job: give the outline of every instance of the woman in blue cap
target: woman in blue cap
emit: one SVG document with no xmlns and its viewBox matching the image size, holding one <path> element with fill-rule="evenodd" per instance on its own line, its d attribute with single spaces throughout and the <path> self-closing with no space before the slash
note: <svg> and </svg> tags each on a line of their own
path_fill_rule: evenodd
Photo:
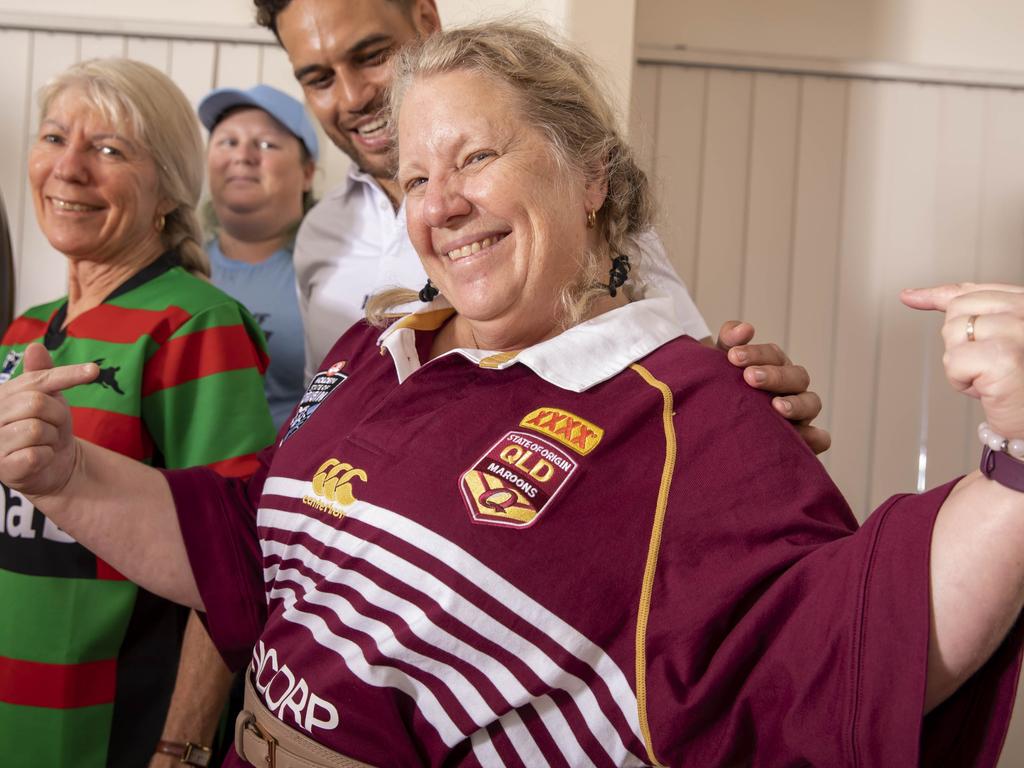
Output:
<svg viewBox="0 0 1024 768">
<path fill-rule="evenodd" d="M 294 237 L 305 211 L 313 205 L 312 182 L 319 146 L 313 125 L 300 101 L 268 85 L 259 85 L 247 90 L 224 88 L 211 91 L 198 106 L 199 117 L 210 132 L 207 156 L 207 173 L 213 211 L 216 221 L 216 235 L 206 246 L 211 262 L 213 283 L 245 305 L 259 322 L 268 340 L 270 363 L 266 377 L 266 391 L 275 427 L 279 427 L 303 393 L 304 345 L 292 257 Z"/>
</svg>

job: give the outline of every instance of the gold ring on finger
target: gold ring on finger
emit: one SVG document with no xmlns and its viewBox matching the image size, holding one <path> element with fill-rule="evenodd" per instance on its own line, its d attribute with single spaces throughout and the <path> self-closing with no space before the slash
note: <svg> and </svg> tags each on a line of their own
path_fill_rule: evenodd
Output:
<svg viewBox="0 0 1024 768">
<path fill-rule="evenodd" d="M 967 319 L 966 332 L 966 337 L 968 342 L 973 342 L 976 340 L 975 333 L 975 325 L 979 315 L 972 315 Z"/>
</svg>

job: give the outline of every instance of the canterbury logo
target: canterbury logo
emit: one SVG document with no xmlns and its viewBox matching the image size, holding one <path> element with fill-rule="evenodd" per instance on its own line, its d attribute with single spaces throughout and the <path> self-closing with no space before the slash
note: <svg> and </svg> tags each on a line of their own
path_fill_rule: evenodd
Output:
<svg viewBox="0 0 1024 768">
<path fill-rule="evenodd" d="M 318 469 L 312 480 L 312 488 L 314 495 L 308 495 L 303 498 L 304 503 L 338 517 L 344 516 L 344 508 L 352 504 L 356 501 L 352 485 L 353 481 L 358 480 L 365 483 L 368 478 L 365 471 L 354 467 L 351 464 L 332 458 L 325 461 Z"/>
<path fill-rule="evenodd" d="M 549 436 L 583 456 L 588 454 L 598 445 L 604 434 L 603 429 L 567 411 L 551 408 L 541 408 L 531 412 L 519 424 Z"/>
</svg>

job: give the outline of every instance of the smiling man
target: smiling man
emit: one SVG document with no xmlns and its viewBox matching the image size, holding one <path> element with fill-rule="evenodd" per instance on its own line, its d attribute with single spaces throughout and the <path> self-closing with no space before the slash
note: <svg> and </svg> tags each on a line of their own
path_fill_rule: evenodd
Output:
<svg viewBox="0 0 1024 768">
<path fill-rule="evenodd" d="M 307 382 L 317 372 L 326 353 L 349 326 L 361 319 L 368 296 L 390 287 L 421 288 L 427 278 L 407 234 L 402 192 L 394 179 L 392 147 L 384 109 L 386 91 L 391 81 L 390 57 L 405 45 L 440 30 L 441 23 L 435 0 L 254 0 L 258 22 L 272 30 L 286 51 L 309 106 L 332 142 L 353 160 L 347 179 L 329 192 L 306 217 L 297 237 L 294 260 L 305 334 Z M 820 410 L 820 400 L 807 390 L 808 381 L 805 369 L 794 365 L 773 345 L 750 345 L 733 349 L 729 355 L 735 364 L 749 366 L 744 375 L 750 385 L 780 394 L 800 393 L 774 399 L 774 407 L 797 425 L 805 440 L 818 452 L 828 449 L 829 433 L 807 424 Z M 670 263 L 656 234 L 652 230 L 639 238 L 642 258 L 633 274 L 644 282 L 647 294 L 670 298 L 678 327 L 697 339 L 708 339 L 709 329 Z M 720 337 L 733 344 L 749 341 L 753 329 L 727 324 Z"/>
</svg>

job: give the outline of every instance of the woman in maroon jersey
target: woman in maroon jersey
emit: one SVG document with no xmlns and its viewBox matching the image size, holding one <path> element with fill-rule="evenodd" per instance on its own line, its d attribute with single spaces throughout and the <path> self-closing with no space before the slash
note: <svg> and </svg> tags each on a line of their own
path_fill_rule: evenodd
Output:
<svg viewBox="0 0 1024 768">
<path fill-rule="evenodd" d="M 1023 638 L 1018 618 L 1024 598 L 1024 290 L 1011 286 L 950 286 L 904 294 L 909 306 L 945 311 L 946 368 L 953 385 L 981 401 L 987 416 L 982 471 L 921 495 L 894 497 L 859 527 L 820 465 L 718 353 L 677 334 L 660 303 L 627 281 L 637 235 L 648 228 L 652 202 L 586 60 L 545 35 L 519 26 L 487 25 L 436 35 L 398 61 L 394 103 L 410 234 L 431 279 L 420 294 L 425 306 L 383 330 L 357 325 L 338 341 L 281 439 L 250 483 L 224 481 L 203 470 L 161 474 L 71 438 L 59 392 L 95 377 L 93 365 L 52 369 L 42 349 L 28 351 L 28 374 L 0 389 L 0 479 L 27 494 L 59 524 L 151 590 L 206 611 L 212 637 L 233 665 L 251 664 L 248 710 L 237 731 L 239 752 L 253 764 L 355 765 L 830 765 L 995 764 L 1012 705 Z"/>
</svg>

